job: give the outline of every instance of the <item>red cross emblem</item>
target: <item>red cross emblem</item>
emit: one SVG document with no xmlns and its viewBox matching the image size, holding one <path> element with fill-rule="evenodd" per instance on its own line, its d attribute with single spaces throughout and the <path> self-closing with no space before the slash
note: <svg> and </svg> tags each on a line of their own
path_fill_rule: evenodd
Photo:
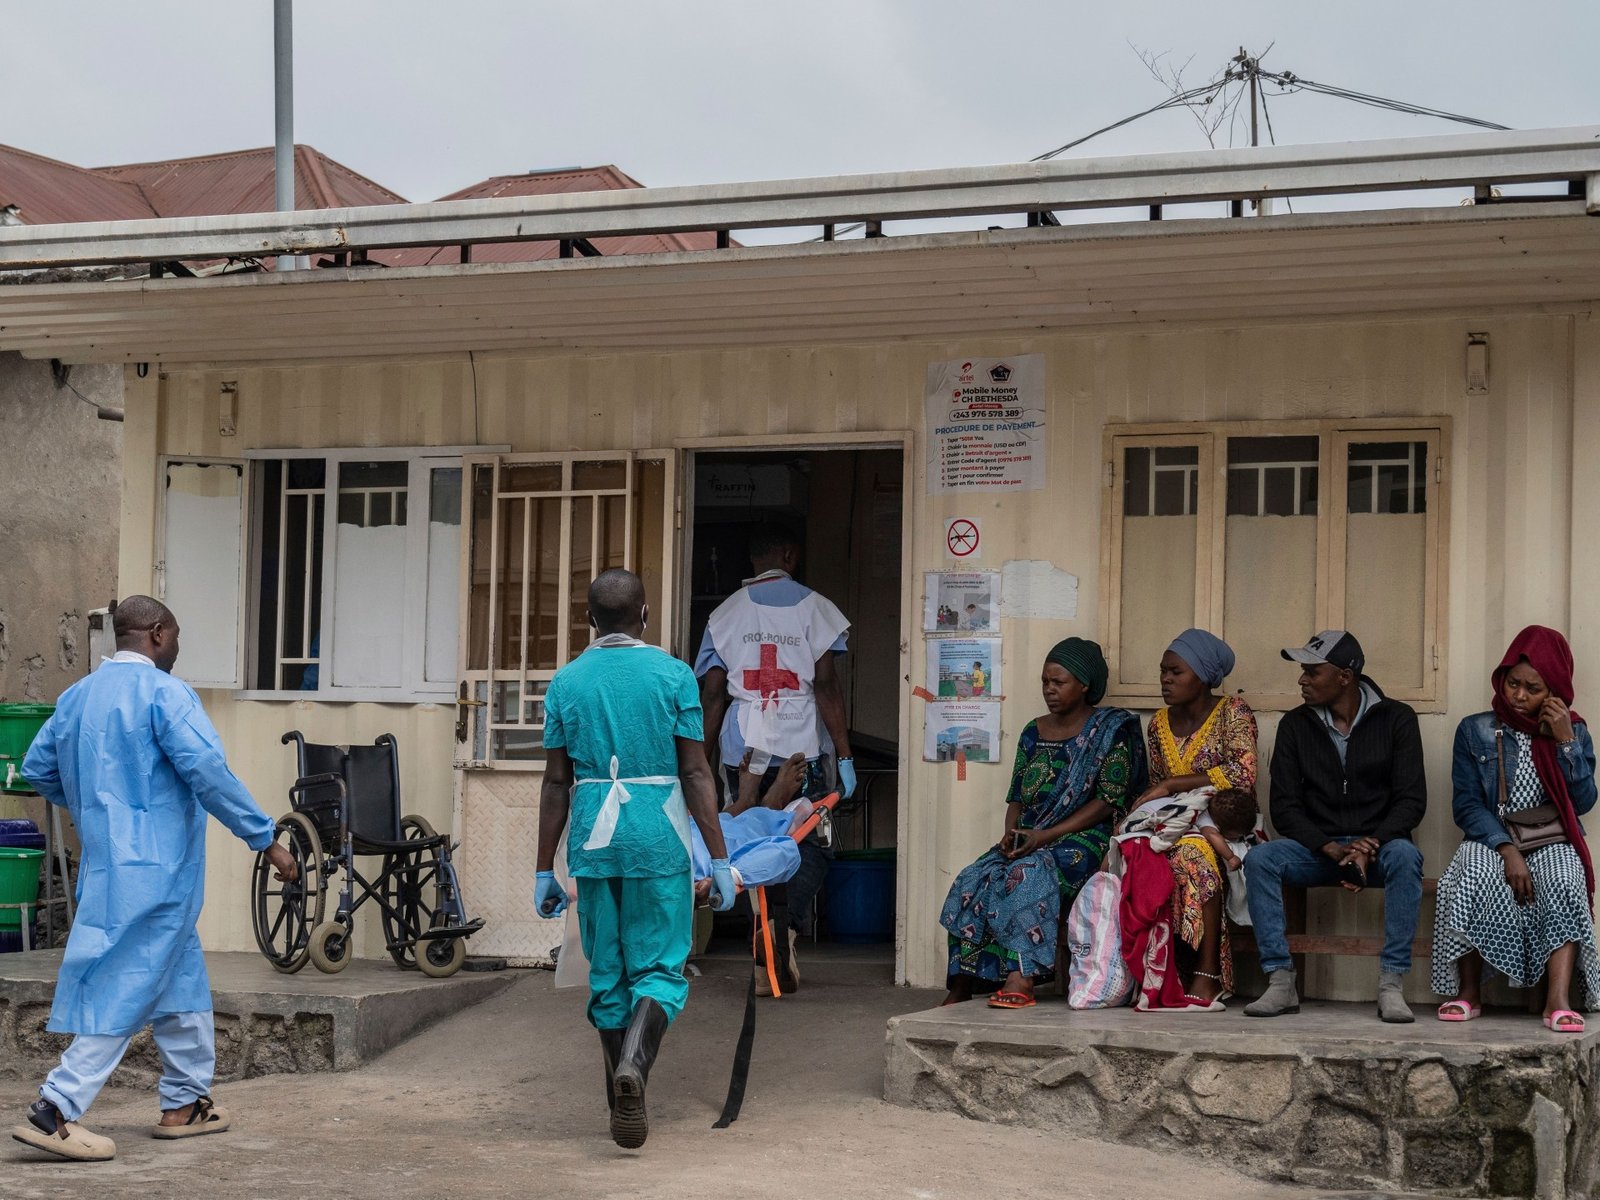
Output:
<svg viewBox="0 0 1600 1200">
<path fill-rule="evenodd" d="M 780 691 L 797 691 L 800 686 L 799 676 L 793 671 L 780 668 L 778 662 L 778 647 L 770 642 L 760 646 L 760 664 L 758 669 L 743 671 L 743 682 L 745 689 L 758 693 L 762 708 L 778 701 Z"/>
</svg>

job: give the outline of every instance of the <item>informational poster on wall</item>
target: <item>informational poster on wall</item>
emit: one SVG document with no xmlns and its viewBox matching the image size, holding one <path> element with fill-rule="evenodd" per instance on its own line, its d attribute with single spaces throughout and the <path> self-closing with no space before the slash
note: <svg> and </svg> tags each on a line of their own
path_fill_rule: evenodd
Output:
<svg viewBox="0 0 1600 1200">
<path fill-rule="evenodd" d="M 928 436 L 927 487 L 929 495 L 970 490 L 1005 491 L 1036 490 L 1043 487 L 1045 464 L 1045 369 L 1043 355 L 1032 354 L 1003 358 L 980 358 L 929 363 L 927 372 L 926 415 Z"/>
<path fill-rule="evenodd" d="M 927 659 L 928 690 L 939 699 L 990 699 L 1003 694 L 1000 687 L 1001 640 L 992 638 L 942 638 L 925 640 Z"/>
<path fill-rule="evenodd" d="M 997 571 L 948 571 L 925 573 L 923 633 L 969 633 L 998 634 L 1001 605 L 1001 573 Z"/>
<path fill-rule="evenodd" d="M 959 757 L 968 763 L 996 763 L 1000 756 L 1000 704 L 982 701 L 936 701 L 924 705 L 924 760 L 931 762 L 955 762 Z"/>
</svg>

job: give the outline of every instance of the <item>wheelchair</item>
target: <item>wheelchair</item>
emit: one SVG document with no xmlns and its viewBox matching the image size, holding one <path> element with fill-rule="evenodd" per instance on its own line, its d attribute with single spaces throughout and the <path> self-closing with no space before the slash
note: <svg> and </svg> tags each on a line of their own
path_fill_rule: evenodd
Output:
<svg viewBox="0 0 1600 1200">
<path fill-rule="evenodd" d="M 483 927 L 483 919 L 468 920 L 455 871 L 448 837 L 437 834 L 422 816 L 402 815 L 397 743 L 391 734 L 381 735 L 370 747 L 309 744 L 298 730 L 283 734 L 282 744 L 296 743 L 299 775 L 289 791 L 292 811 L 277 821 L 274 836 L 294 857 L 301 873 L 295 882 L 278 881 L 264 852 L 257 855 L 253 873 L 252 918 L 257 946 L 277 971 L 292 975 L 310 961 L 323 973 L 341 972 L 352 959 L 355 912 L 369 899 L 378 904 L 386 947 L 396 964 L 439 979 L 459 971 L 467 955 L 466 939 Z M 344 877 L 332 919 L 324 919 L 329 882 L 342 869 Z M 359 856 L 382 856 L 381 869 L 370 882 L 357 866 Z"/>
</svg>

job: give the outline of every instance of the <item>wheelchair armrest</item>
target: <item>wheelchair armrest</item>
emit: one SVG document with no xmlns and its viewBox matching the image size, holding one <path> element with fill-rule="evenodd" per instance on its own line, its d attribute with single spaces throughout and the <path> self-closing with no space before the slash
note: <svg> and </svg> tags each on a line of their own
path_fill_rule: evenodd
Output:
<svg viewBox="0 0 1600 1200">
<path fill-rule="evenodd" d="M 315 788 L 332 784 L 337 786 L 342 797 L 345 791 L 345 782 L 342 775 L 334 773 L 325 773 L 317 775 L 299 778 L 289 789 L 291 795 L 304 792 Z"/>
</svg>

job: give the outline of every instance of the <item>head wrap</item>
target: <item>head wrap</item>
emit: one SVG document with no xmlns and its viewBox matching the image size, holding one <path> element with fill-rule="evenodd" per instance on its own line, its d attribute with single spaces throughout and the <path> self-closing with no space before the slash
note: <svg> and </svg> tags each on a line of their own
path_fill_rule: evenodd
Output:
<svg viewBox="0 0 1600 1200">
<path fill-rule="evenodd" d="M 1189 628 L 1174 639 L 1167 649 L 1183 660 L 1194 673 L 1210 688 L 1217 688 L 1226 676 L 1234 670 L 1236 660 L 1234 652 L 1223 640 L 1208 632 L 1197 628 Z"/>
<path fill-rule="evenodd" d="M 1583 865 L 1590 896 L 1595 890 L 1594 868 L 1560 764 L 1557 743 L 1537 718 L 1531 720 L 1510 706 L 1504 695 L 1504 682 L 1511 669 L 1524 660 L 1539 674 L 1548 689 L 1570 707 L 1574 698 L 1572 678 L 1575 664 L 1569 644 L 1562 634 L 1545 626 L 1531 625 L 1519 632 L 1492 675 L 1493 711 L 1503 725 L 1532 736 L 1534 765 L 1546 796 L 1556 808 L 1567 836 Z M 1574 710 L 1570 714 L 1575 725 L 1583 720 Z"/>
<path fill-rule="evenodd" d="M 1073 637 L 1058 642 L 1046 656 L 1046 663 L 1054 663 L 1064 668 L 1085 686 L 1087 703 L 1095 706 L 1104 696 L 1108 682 L 1109 670 L 1100 646 L 1094 641 Z"/>
</svg>

